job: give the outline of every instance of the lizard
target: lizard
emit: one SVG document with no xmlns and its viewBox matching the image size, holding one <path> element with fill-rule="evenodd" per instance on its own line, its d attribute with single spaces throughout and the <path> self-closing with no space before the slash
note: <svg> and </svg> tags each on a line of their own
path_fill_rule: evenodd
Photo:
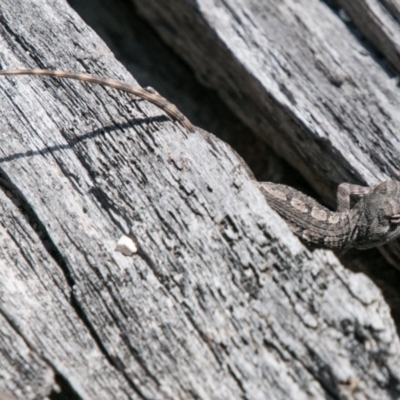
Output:
<svg viewBox="0 0 400 400">
<path fill-rule="evenodd" d="M 337 212 L 330 211 L 315 200 L 291 187 L 285 185 L 268 182 L 257 182 L 258 186 L 265 197 L 269 205 L 286 221 L 293 233 L 310 245 L 338 250 L 342 253 L 350 248 L 367 249 L 382 245 L 400 236 L 400 182 L 393 180 L 387 180 L 368 187 L 344 183 L 339 184 L 337 191 Z"/>
<path fill-rule="evenodd" d="M 392 180 L 386 180 L 369 187 L 342 183 L 338 186 L 337 195 L 337 208 L 336 213 L 329 210 L 310 197 L 289 186 L 268 182 L 255 182 L 272 208 L 285 220 L 292 232 L 308 244 L 344 251 L 352 247 L 359 249 L 366 249 L 382 245 L 400 236 L 400 182 Z M 113 79 L 96 77 L 88 74 L 56 70 L 36 69 L 20 69 L 16 70 L 0 70 L 0 75 L 29 75 L 71 79 L 102 85 L 133 94 L 154 104 L 164 111 L 189 131 L 194 131 L 194 127 L 188 119 L 172 104 L 153 89 L 147 89 L 129 85 Z M 245 165 L 245 169 L 249 172 L 246 163 L 240 162 Z M 355 204 L 351 207 L 352 199 Z"/>
</svg>

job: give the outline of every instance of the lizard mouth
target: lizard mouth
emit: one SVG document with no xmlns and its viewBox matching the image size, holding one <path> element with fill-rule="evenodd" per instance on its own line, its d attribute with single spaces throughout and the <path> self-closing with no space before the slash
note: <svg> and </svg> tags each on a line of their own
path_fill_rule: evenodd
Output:
<svg viewBox="0 0 400 400">
<path fill-rule="evenodd" d="M 400 225 L 400 214 L 396 214 L 394 215 L 388 216 L 388 220 L 389 219 L 391 224 Z"/>
</svg>

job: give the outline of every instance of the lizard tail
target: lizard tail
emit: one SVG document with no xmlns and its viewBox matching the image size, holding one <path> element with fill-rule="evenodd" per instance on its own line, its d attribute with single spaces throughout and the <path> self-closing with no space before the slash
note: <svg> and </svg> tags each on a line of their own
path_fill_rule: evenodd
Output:
<svg viewBox="0 0 400 400">
<path fill-rule="evenodd" d="M 144 99 L 154 104 L 167 113 L 172 118 L 176 120 L 184 127 L 190 131 L 194 131 L 194 128 L 190 121 L 178 110 L 176 106 L 161 96 L 160 94 L 149 91 L 140 87 L 136 87 L 117 80 L 106 78 L 97 77 L 83 73 L 75 73 L 57 70 L 37 69 L 19 69 L 15 70 L 0 70 L 0 75 L 6 76 L 23 75 L 44 76 L 54 78 L 72 79 L 101 85 L 132 94 Z"/>
</svg>

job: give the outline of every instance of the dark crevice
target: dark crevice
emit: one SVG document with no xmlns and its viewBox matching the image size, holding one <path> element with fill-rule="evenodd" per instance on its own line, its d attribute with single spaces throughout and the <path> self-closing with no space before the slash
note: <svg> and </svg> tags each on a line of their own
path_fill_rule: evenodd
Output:
<svg viewBox="0 0 400 400">
<path fill-rule="evenodd" d="M 326 398 L 338 400 L 343 398 L 340 389 L 340 385 L 331 369 L 329 365 L 318 356 L 312 348 L 306 346 L 310 360 L 307 362 L 304 356 L 300 356 L 292 349 L 280 340 L 280 336 L 275 331 L 271 329 L 271 333 L 283 349 L 289 353 L 293 360 L 295 360 L 303 366 L 304 370 L 308 372 L 324 390 Z M 264 339 L 264 344 L 265 346 L 274 348 L 281 357 L 283 356 L 281 350 L 270 340 Z M 283 357 L 287 358 L 287 356 Z"/>
<path fill-rule="evenodd" d="M 65 379 L 61 374 L 57 373 L 55 375 L 55 387 L 52 391 L 48 397 L 49 400 L 80 400 L 81 398 L 76 392 L 70 384 L 67 379 Z"/>
<path fill-rule="evenodd" d="M 17 34 L 12 30 L 10 25 L 5 18 L 4 15 L 0 14 L 0 26 L 4 33 L 3 37 L 11 37 L 10 43 L 15 43 L 19 44 L 20 48 L 19 55 L 28 55 L 29 59 L 34 61 L 32 68 L 40 67 L 44 67 L 43 62 L 45 58 L 38 54 L 38 47 L 32 47 L 30 43 L 25 40 L 24 37 Z M 2 64 L 0 68 L 5 68 Z"/>
<path fill-rule="evenodd" d="M 0 182 L 10 190 L 17 200 L 19 210 L 26 221 L 37 234 L 44 247 L 53 259 L 60 267 L 63 272 L 64 276 L 71 288 L 74 284 L 74 281 L 70 273 L 66 262 L 64 258 L 53 242 L 48 233 L 46 228 L 34 211 L 25 197 L 4 171 L 0 169 Z"/>
<path fill-rule="evenodd" d="M 247 395 L 246 397 L 245 395 L 246 391 L 243 385 L 243 383 L 236 375 L 231 367 L 231 366 L 228 365 L 227 368 L 231 377 L 232 377 L 237 384 L 243 394 L 241 397 L 243 399 L 248 399 Z"/>
<path fill-rule="evenodd" d="M 82 321 L 88 330 L 91 336 L 106 359 L 107 359 L 108 363 L 121 373 L 130 386 L 135 392 L 139 397 L 145 399 L 146 397 L 142 392 L 138 386 L 133 382 L 129 375 L 125 372 L 124 367 L 119 360 L 109 355 L 107 350 L 98 334 L 96 330 L 92 325 L 89 319 L 79 303 L 74 296 L 71 296 L 71 304 L 76 311 L 79 317 Z"/>
<path fill-rule="evenodd" d="M 125 227 L 129 227 L 132 225 L 126 213 L 121 213 L 118 206 L 114 203 L 110 197 L 99 187 L 93 187 L 89 192 L 97 201 L 113 223 L 117 228 L 118 226 L 119 231 L 128 234 Z M 126 223 L 124 227 L 118 219 L 119 218 Z M 118 218 L 115 217 L 118 216 Z"/>
<path fill-rule="evenodd" d="M 71 290 L 70 303 L 78 316 L 90 334 L 99 349 L 110 365 L 121 372 L 131 387 L 141 398 L 145 398 L 140 389 L 135 384 L 117 361 L 110 356 L 96 330 L 93 326 L 79 302 L 75 297 L 72 290 L 75 284 L 75 280 L 71 274 L 69 268 L 65 259 L 52 240 L 44 225 L 20 190 L 12 182 L 5 172 L 0 169 L 0 182 L 5 184 L 8 190 L 10 190 L 16 198 L 22 215 L 31 227 L 37 234 L 38 239 L 43 243 L 43 248 L 45 248 L 56 264 L 60 267 Z M 21 331 L 20 333 L 12 320 L 3 314 L 4 316 L 19 334 L 20 337 L 25 338 Z M 57 374 L 57 368 L 46 357 L 42 356 L 48 365 L 50 365 Z M 67 388 L 65 378 L 63 382 L 63 387 Z M 72 391 L 72 387 L 68 385 L 70 388 Z"/>
</svg>

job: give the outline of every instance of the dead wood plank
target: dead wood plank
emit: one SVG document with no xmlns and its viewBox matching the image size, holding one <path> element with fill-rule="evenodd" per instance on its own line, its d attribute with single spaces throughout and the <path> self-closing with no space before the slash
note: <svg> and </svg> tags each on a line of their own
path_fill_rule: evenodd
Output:
<svg viewBox="0 0 400 400">
<path fill-rule="evenodd" d="M 122 394 L 128 387 L 108 361 L 91 335 L 90 331 L 83 321 L 78 309 L 71 302 L 71 289 L 64 272 L 49 253 L 50 246 L 43 229 L 28 212 L 21 212 L 22 202 L 9 191 L 1 191 L 0 196 L 1 225 L 0 230 L 1 239 L 0 276 L 0 317 L 1 321 L 0 346 L 2 356 L 0 363 L 1 388 L 7 392 L 12 393 L 22 399 L 45 398 L 49 393 L 57 391 L 56 383 L 62 376 L 74 382 L 74 391 L 82 398 L 89 397 L 94 398 L 98 395 L 109 397 L 116 391 L 121 393 L 122 398 L 128 398 Z M 90 381 L 90 385 L 79 383 L 86 380 Z M 108 376 L 107 381 L 103 381 L 103 373 Z"/>
<path fill-rule="evenodd" d="M 200 131 L 188 135 L 151 105 L 108 90 L 76 83 L 45 81 L 33 78 L 17 78 L 0 81 L 1 122 L 0 175 L 8 184 L 19 208 L 5 198 L 10 209 L 1 214 L 0 224 L 5 236 L 20 226 L 13 219 L 24 221 L 17 242 L 27 244 L 13 247 L 3 245 L 8 282 L 1 287 L 1 314 L 11 318 L 5 334 L 17 334 L 46 367 L 36 373 L 54 386 L 49 370 L 80 398 L 198 398 L 207 399 L 260 398 L 350 398 L 354 392 L 371 398 L 388 399 L 398 395 L 400 376 L 400 345 L 390 312 L 376 287 L 365 276 L 346 271 L 329 251 L 308 252 L 292 234 L 280 218 L 272 211 L 228 145 Z M 0 4 L 1 66 L 41 66 L 78 70 L 133 80 L 102 43 L 62 1 L 42 1 Z M 42 396 L 38 386 L 25 387 L 18 364 L 13 368 L 12 387 L 4 377 L 7 365 L 0 364 L 0 387 L 25 399 Z M 130 258 L 115 251 L 115 243 L 122 234 L 131 234 L 140 250 Z M 86 340 L 95 363 L 88 366 L 82 358 L 94 361 L 81 349 Z M 13 298 L 13 286 L 20 284 L 19 298 Z M 21 15 L 30 17 L 22 24 Z"/>
</svg>

